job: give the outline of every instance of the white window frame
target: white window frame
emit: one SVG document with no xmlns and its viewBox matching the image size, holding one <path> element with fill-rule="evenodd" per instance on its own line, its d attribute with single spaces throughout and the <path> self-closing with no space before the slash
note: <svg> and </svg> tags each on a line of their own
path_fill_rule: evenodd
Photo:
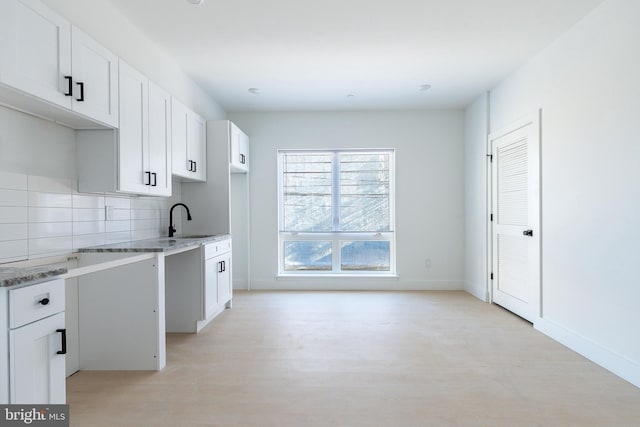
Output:
<svg viewBox="0 0 640 427">
<path fill-rule="evenodd" d="M 395 194 L 395 149 L 310 149 L 306 150 L 294 149 L 280 149 L 278 153 L 277 182 L 278 190 L 278 277 L 326 277 L 330 276 L 343 277 L 396 277 Z M 284 232 L 283 199 L 284 201 L 283 186 L 284 154 L 293 153 L 309 154 L 316 153 L 325 154 L 333 152 L 332 183 L 339 183 L 340 171 L 336 153 L 389 153 L 389 180 L 390 230 L 383 232 L 345 232 L 341 231 L 323 232 Z M 341 271 L 341 246 L 342 241 L 388 241 L 390 248 L 389 271 Z M 332 270 L 284 271 L 284 241 L 330 241 L 332 245 Z M 332 191 L 333 230 L 338 230 L 339 215 L 334 214 L 339 209 L 340 194 L 336 191 Z"/>
</svg>

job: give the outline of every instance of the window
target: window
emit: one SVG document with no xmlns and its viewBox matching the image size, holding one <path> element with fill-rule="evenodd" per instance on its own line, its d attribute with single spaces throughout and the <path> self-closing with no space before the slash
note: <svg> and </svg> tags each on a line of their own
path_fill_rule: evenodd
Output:
<svg viewBox="0 0 640 427">
<path fill-rule="evenodd" d="M 395 275 L 394 196 L 394 150 L 340 150 L 318 151 L 282 150 L 279 153 L 279 275 L 324 275 L 329 274 L 352 275 Z"/>
</svg>

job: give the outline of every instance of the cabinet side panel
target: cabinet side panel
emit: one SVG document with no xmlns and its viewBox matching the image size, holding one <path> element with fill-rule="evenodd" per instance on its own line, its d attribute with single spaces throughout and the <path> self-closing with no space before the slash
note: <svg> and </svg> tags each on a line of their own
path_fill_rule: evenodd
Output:
<svg viewBox="0 0 640 427">
<path fill-rule="evenodd" d="M 158 370 L 158 350 L 160 343 L 158 320 L 158 293 L 159 283 L 158 264 L 156 259 L 150 259 L 79 277 L 79 314 L 80 370 Z"/>
<path fill-rule="evenodd" d="M 78 190 L 81 192 L 115 192 L 117 188 L 117 175 L 118 165 L 116 164 L 117 154 L 117 148 L 116 131 L 112 130 L 80 130 L 76 132 L 78 161 L 77 165 L 78 175 Z"/>
</svg>

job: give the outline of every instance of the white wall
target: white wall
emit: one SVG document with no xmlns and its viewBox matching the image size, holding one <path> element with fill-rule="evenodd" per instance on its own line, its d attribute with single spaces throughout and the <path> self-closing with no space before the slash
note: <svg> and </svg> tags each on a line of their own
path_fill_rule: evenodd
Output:
<svg viewBox="0 0 640 427">
<path fill-rule="evenodd" d="M 207 119 L 218 119 L 225 118 L 225 111 L 183 72 L 179 65 L 121 13 L 116 7 L 107 0 L 42 0 L 42 1 L 95 39 L 192 109 Z M 151 1 L 149 13 L 154 13 Z"/>
<path fill-rule="evenodd" d="M 637 0 L 610 0 L 605 2 L 565 34 L 494 89 L 491 94 L 491 131 L 542 108 L 542 288 L 543 320 L 534 326 L 640 387 L 640 341 L 637 330 L 640 320 L 640 292 L 638 264 L 640 259 L 640 166 L 640 79 L 640 52 L 638 48 L 640 4 Z M 475 116 L 483 113 L 470 109 L 467 113 Z"/>
<path fill-rule="evenodd" d="M 447 111 L 397 112 L 371 112 L 243 113 L 230 114 L 230 118 L 251 137 L 251 267 L 252 289 L 462 289 L 464 267 L 463 162 L 463 111 Z M 396 148 L 396 187 L 397 271 L 400 279 L 347 279 L 343 278 L 305 279 L 277 279 L 277 150 L 299 148 L 368 148 Z M 432 268 L 425 268 L 425 258 L 431 258 Z"/>
<path fill-rule="evenodd" d="M 487 300 L 487 211 L 486 186 L 487 166 L 488 162 L 486 144 L 488 132 L 488 94 L 483 94 L 465 110 L 465 239 L 465 290 L 483 301 Z"/>
</svg>

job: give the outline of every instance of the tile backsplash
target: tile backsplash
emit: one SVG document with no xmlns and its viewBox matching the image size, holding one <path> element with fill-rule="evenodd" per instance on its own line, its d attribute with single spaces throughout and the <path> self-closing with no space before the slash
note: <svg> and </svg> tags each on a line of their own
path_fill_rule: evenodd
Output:
<svg viewBox="0 0 640 427">
<path fill-rule="evenodd" d="M 69 254 L 82 247 L 159 237 L 167 234 L 169 209 L 175 203 L 180 201 L 180 182 L 173 182 L 173 197 L 116 196 L 78 193 L 75 180 L 12 173 L 0 171 L 0 263 Z M 174 222 L 179 230 L 181 221 L 181 211 L 177 209 L 174 213 Z"/>
</svg>

